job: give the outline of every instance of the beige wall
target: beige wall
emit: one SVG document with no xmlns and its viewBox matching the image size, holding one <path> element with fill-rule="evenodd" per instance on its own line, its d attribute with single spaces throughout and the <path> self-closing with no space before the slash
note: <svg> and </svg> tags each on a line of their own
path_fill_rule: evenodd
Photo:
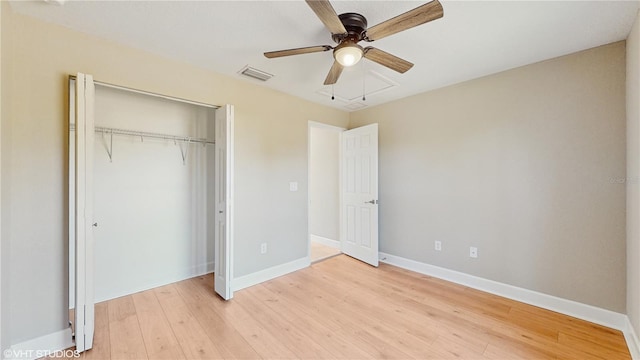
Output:
<svg viewBox="0 0 640 360">
<path fill-rule="evenodd" d="M 625 122 L 625 43 L 619 42 L 597 48 L 500 73 L 352 113 L 350 127 L 379 122 L 380 209 L 380 249 L 384 252 L 422 262 L 624 313 L 625 309 Z M 478 246 L 479 259 L 469 259 L 469 246 Z M 442 252 L 434 251 L 434 240 L 442 241 Z"/>
<path fill-rule="evenodd" d="M 627 112 L 627 313 L 636 333 L 640 336 L 640 286 L 640 164 L 640 106 L 639 102 L 640 96 L 640 11 L 627 41 L 627 62 L 626 66 L 627 74 L 626 88 Z M 640 343 L 640 339 L 635 340 Z"/>
<path fill-rule="evenodd" d="M 10 214 L 7 210 L 8 203 L 9 183 L 9 172 L 5 165 L 8 164 L 10 152 L 7 139 L 8 139 L 10 132 L 9 122 L 7 121 L 8 109 L 6 105 L 10 99 L 10 93 L 8 90 L 6 73 L 10 63 L 10 49 L 5 46 L 5 39 L 8 39 L 7 22 L 3 20 L 6 13 L 5 4 L 0 4 L 0 49 L 1 53 L 0 76 L 1 77 L 0 86 L 2 90 L 0 94 L 0 208 L 2 209 L 0 213 L 0 222 L 2 225 L 0 229 L 0 282 L 1 286 L 0 303 L 0 348 L 6 349 L 11 345 L 10 332 L 10 318 L 9 313 L 10 305 L 9 297 L 10 291 L 10 244 L 8 240 L 9 227 L 10 223 Z"/>
<path fill-rule="evenodd" d="M 5 309 L 8 303 L 5 299 L 7 292 L 4 288 L 3 266 L 7 263 L 3 257 L 5 253 L 3 250 L 2 233 L 2 187 L 2 172 L 1 159 L 0 162 L 0 352 L 3 352 L 9 339 L 5 340 L 6 336 L 5 329 L 9 329 L 5 324 L 7 318 L 5 315 Z M 2 147 L 2 99 L 2 71 L 0 71 L 0 150 Z M 0 39 L 2 33 L 2 6 L 0 5 Z M 0 70 L 2 67 L 2 41 L 0 40 Z"/>
<path fill-rule="evenodd" d="M 2 196 L 3 215 L 11 216 L 11 225 L 3 242 L 10 241 L 11 342 L 16 343 L 66 328 L 67 287 L 66 202 L 66 168 L 67 76 L 79 72 L 92 73 L 97 80 L 208 103 L 235 105 L 236 164 L 235 203 L 235 275 L 240 276 L 307 256 L 307 122 L 311 120 L 328 122 L 345 127 L 350 114 L 312 103 L 243 81 L 227 77 L 90 36 L 12 13 L 7 4 L 2 2 L 3 93 L 10 93 L 11 99 L 3 97 L 3 134 L 10 128 L 10 135 L 4 137 L 2 145 L 2 185 L 11 187 Z M 288 192 L 288 181 L 299 181 L 300 192 Z M 260 255 L 261 242 L 268 242 L 269 254 Z"/>
</svg>

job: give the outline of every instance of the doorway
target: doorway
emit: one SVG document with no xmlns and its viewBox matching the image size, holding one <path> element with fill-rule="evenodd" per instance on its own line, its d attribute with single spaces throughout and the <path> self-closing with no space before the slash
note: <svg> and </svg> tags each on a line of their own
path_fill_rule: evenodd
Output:
<svg viewBox="0 0 640 360">
<path fill-rule="evenodd" d="M 310 121 L 308 127 L 309 151 L 309 256 L 311 263 L 327 259 L 341 253 L 340 246 L 340 134 L 346 129 Z"/>
<path fill-rule="evenodd" d="M 225 300 L 232 297 L 231 286 L 232 222 L 233 160 L 233 105 L 220 107 L 97 82 L 90 75 L 80 74 L 69 79 L 69 285 L 70 325 L 74 333 L 77 352 L 91 349 L 93 342 L 95 300 L 104 300 L 212 271 L 215 263 L 216 282 L 215 291 Z M 121 269 L 128 269 L 123 277 Z"/>
<path fill-rule="evenodd" d="M 308 258 L 311 263 L 342 253 L 376 267 L 379 263 L 378 254 L 379 245 L 378 232 L 378 124 L 372 124 L 347 130 L 337 127 L 309 121 L 308 130 L 309 181 Z"/>
</svg>

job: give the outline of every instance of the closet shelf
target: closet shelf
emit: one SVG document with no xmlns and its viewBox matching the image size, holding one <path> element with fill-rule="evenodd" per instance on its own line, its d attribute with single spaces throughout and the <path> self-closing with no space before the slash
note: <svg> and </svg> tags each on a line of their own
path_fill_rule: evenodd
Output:
<svg viewBox="0 0 640 360">
<path fill-rule="evenodd" d="M 109 134 L 109 143 L 105 143 L 105 149 L 111 163 L 113 160 L 113 135 L 121 135 L 139 137 L 143 142 L 145 138 L 149 138 L 167 140 L 173 141 L 180 149 L 183 165 L 186 165 L 186 160 L 188 153 L 188 145 L 192 143 L 197 144 L 202 144 L 202 146 L 206 146 L 208 144 L 215 144 L 215 141 L 210 141 L 205 138 L 195 138 L 158 133 L 138 131 L 114 128 L 94 126 L 94 131 L 97 133 L 102 133 L 104 139 L 104 134 Z M 70 131 L 75 131 L 75 124 L 70 124 Z"/>
<path fill-rule="evenodd" d="M 202 145 L 210 144 L 212 145 L 216 143 L 205 138 L 193 138 L 189 137 L 158 133 L 138 131 L 114 128 L 96 126 L 94 129 L 96 133 L 110 134 L 115 135 L 122 135 L 138 137 L 143 138 L 150 138 L 166 140 L 170 140 L 176 142 L 191 143 L 204 144 Z M 70 131 L 75 131 L 75 124 L 70 124 Z"/>
</svg>

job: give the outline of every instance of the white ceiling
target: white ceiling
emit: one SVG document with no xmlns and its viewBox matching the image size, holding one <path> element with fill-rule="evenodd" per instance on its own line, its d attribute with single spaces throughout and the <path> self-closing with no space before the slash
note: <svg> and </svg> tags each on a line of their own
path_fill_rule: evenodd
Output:
<svg viewBox="0 0 640 360">
<path fill-rule="evenodd" d="M 329 33 L 304 1 L 68 1 L 61 5 L 39 1 L 11 1 L 14 11 L 151 52 L 282 91 L 302 98 L 348 111 L 378 104 L 516 67 L 625 39 L 629 32 L 640 5 L 639 1 L 443 1 L 443 18 L 369 44 L 415 63 L 414 67 L 405 74 L 399 74 L 367 60 L 345 71 L 333 90 L 337 100 L 331 100 L 332 87 L 321 85 L 333 61 L 331 51 L 267 60 L 262 52 L 315 45 L 334 45 Z M 331 1 L 337 13 L 356 12 L 364 15 L 371 26 L 421 5 L 425 1 Z M 246 64 L 275 75 L 265 83 L 237 75 Z M 367 94 L 366 101 L 361 100 L 363 77 Z"/>
</svg>

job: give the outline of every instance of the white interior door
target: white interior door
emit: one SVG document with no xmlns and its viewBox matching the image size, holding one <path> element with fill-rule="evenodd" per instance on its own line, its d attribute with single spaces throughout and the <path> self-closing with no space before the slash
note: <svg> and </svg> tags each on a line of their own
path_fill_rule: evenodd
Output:
<svg viewBox="0 0 640 360">
<path fill-rule="evenodd" d="M 231 286 L 232 272 L 233 240 L 233 139 L 234 109 L 232 105 L 226 105 L 216 110 L 215 119 L 215 192 L 214 197 L 215 205 L 215 244 L 214 287 L 216 292 L 225 300 L 231 299 L 233 295 Z"/>
<path fill-rule="evenodd" d="M 75 333 L 76 351 L 81 352 L 92 348 L 94 329 L 93 244 L 93 174 L 94 126 L 94 109 L 95 89 L 92 76 L 78 73 L 76 78 L 75 111 L 75 213 Z"/>
<path fill-rule="evenodd" d="M 374 266 L 378 266 L 378 124 L 373 124 L 342 132 L 341 137 L 341 224 L 340 228 L 341 236 L 341 251 L 346 254 Z"/>
</svg>

